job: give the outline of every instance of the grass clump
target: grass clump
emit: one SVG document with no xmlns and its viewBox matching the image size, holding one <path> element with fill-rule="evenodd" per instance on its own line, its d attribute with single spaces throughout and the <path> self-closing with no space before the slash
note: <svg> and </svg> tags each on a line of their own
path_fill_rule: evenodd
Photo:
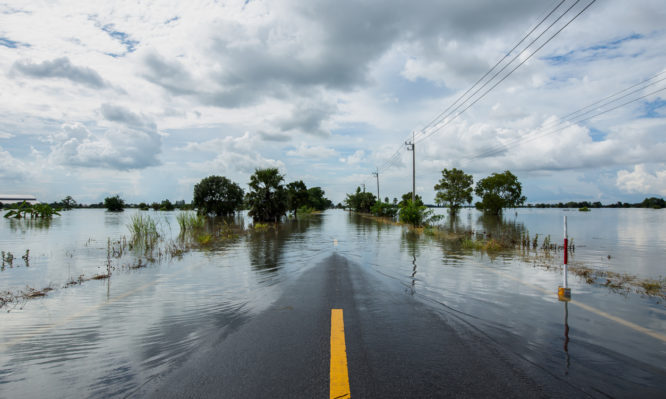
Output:
<svg viewBox="0 0 666 399">
<path fill-rule="evenodd" d="M 206 220 L 205 216 L 197 214 L 193 212 L 180 212 L 176 217 L 177 220 L 180 227 L 180 234 L 183 235 L 187 232 L 197 230 L 203 229 Z"/>
<path fill-rule="evenodd" d="M 132 216 L 130 224 L 127 225 L 131 235 L 130 240 L 135 248 L 143 248 L 147 250 L 153 248 L 157 242 L 160 236 L 157 226 L 158 226 L 157 222 L 149 215 L 145 215 L 141 213 L 138 213 Z"/>
<path fill-rule="evenodd" d="M 583 212 L 590 212 L 590 209 L 587 207 L 582 207 L 578 209 L 580 210 L 578 211 Z"/>
</svg>

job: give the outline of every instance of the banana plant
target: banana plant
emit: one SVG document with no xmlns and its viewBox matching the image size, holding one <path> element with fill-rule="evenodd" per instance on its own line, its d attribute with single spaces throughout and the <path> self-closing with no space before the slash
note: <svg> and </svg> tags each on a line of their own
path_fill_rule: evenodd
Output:
<svg viewBox="0 0 666 399">
<path fill-rule="evenodd" d="M 60 215 L 58 208 L 54 209 L 50 205 L 46 204 L 38 204 L 32 205 L 24 201 L 15 208 L 10 210 L 3 216 L 6 218 L 13 218 L 18 219 L 27 218 L 29 214 L 30 218 L 50 219 L 54 215 Z"/>
</svg>

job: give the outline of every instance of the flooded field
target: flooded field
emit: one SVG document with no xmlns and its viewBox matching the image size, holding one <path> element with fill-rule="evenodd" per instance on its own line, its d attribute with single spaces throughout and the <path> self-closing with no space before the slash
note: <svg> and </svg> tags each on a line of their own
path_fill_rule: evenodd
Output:
<svg viewBox="0 0 666 399">
<path fill-rule="evenodd" d="M 12 300 L 0 308 L 0 397 L 75 396 L 130 397 L 181 363 L 213 333 L 230 332 L 269 306 L 283 292 L 285 285 L 335 251 L 385 279 L 395 292 L 413 296 L 483 334 L 534 365 L 562 378 L 562 382 L 599 381 L 598 391 L 627 396 L 643 387 L 664 388 L 666 379 L 666 306 L 662 297 L 645 295 L 634 286 L 618 290 L 598 278 L 569 277 L 573 300 L 569 304 L 557 300 L 557 288 L 561 283 L 562 250 L 512 249 L 491 251 L 468 249 L 446 235 L 415 233 L 407 228 L 336 210 L 288 221 L 277 229 L 269 226 L 251 230 L 250 219 L 243 215 L 212 226 L 214 232 L 225 232 L 219 238 L 189 246 L 179 241 L 178 212 L 143 212 L 156 220 L 163 243 L 149 252 L 128 248 L 130 218 L 141 211 L 131 210 L 119 213 L 83 209 L 64 212 L 46 225 L 27 220 L 0 219 L 0 250 L 14 255 L 10 266 L 7 261 L 0 272 L 0 292 L 52 289 L 42 298 Z M 550 209 L 521 209 L 507 212 L 502 221 L 486 218 L 473 210 L 463 210 L 455 220 L 447 216 L 441 223 L 445 229 L 485 236 L 511 231 L 561 243 L 563 215 L 568 215 L 569 233 L 576 247 L 569 260 L 575 266 L 656 280 L 665 275 L 666 211 L 641 209 L 596 209 L 588 213 Z M 111 271 L 111 278 L 92 279 Z"/>
</svg>

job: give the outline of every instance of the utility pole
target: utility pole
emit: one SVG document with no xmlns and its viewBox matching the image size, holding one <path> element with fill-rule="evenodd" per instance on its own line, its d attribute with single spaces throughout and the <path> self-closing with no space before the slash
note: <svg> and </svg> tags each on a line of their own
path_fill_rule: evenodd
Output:
<svg viewBox="0 0 666 399">
<path fill-rule="evenodd" d="M 412 151 L 413 157 L 413 168 L 412 191 L 412 203 L 415 204 L 415 148 L 414 131 L 412 134 L 412 140 L 411 142 L 407 141 L 405 143 L 406 146 L 408 151 Z"/>
<path fill-rule="evenodd" d="M 363 188 L 363 192 L 365 193 L 365 183 L 362 184 Z"/>
<path fill-rule="evenodd" d="M 377 181 L 377 197 L 379 202 L 381 202 L 381 200 L 379 188 L 379 173 L 377 168 L 376 171 L 371 173 L 376 177 Z"/>
</svg>

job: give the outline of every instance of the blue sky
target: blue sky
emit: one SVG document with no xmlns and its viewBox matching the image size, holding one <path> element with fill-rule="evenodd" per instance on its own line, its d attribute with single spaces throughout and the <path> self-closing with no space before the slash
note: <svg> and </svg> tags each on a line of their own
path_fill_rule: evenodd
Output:
<svg viewBox="0 0 666 399">
<path fill-rule="evenodd" d="M 371 173 L 379 167 L 381 196 L 396 197 L 411 190 L 411 155 L 401 145 L 413 130 L 417 132 L 417 191 L 430 203 L 443 168 L 458 167 L 478 178 L 509 169 L 519 177 L 529 202 L 576 200 L 637 202 L 648 196 L 666 196 L 666 110 L 664 73 L 626 99 L 644 98 L 622 106 L 623 100 L 589 114 L 616 108 L 593 118 L 566 120 L 568 114 L 666 71 L 666 11 L 662 1 L 597 1 L 509 77 L 458 117 L 428 128 L 430 122 L 506 54 L 506 52 L 560 1 L 368 1 L 360 3 L 329 1 L 182 1 L 133 2 L 0 2 L 0 192 L 32 194 L 47 202 L 70 196 L 83 203 L 96 202 L 117 193 L 130 202 L 191 199 L 194 184 L 208 175 L 224 175 L 244 186 L 255 168 L 279 167 L 289 181 L 303 179 L 308 186 L 321 186 L 335 203 L 364 183 L 374 192 L 376 185 Z M 560 9 L 580 10 L 587 2 L 566 1 Z"/>
</svg>

